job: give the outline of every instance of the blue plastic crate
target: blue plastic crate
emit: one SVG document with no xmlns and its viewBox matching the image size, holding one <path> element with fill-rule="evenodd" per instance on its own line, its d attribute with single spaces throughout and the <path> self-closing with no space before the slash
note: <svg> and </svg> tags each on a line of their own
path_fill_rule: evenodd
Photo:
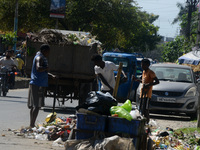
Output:
<svg viewBox="0 0 200 150">
<path fill-rule="evenodd" d="M 87 133 L 85 132 L 77 131 L 75 134 L 75 138 L 78 140 L 87 139 L 92 138 L 94 135 L 94 133 L 88 132 Z"/>
<path fill-rule="evenodd" d="M 129 134 L 133 136 L 137 136 L 143 132 L 145 121 L 143 120 L 133 120 L 129 121 L 123 118 L 113 117 L 108 117 L 108 132 L 111 133 L 124 133 Z"/>
<path fill-rule="evenodd" d="M 102 116 L 98 115 L 100 116 L 95 115 L 87 114 L 78 113 L 77 116 L 77 129 L 83 130 L 98 131 L 105 131 L 106 118 L 107 118 L 106 116 Z M 76 139 L 85 139 L 90 138 L 94 136 L 94 133 L 92 132 L 82 132 L 77 131 L 76 135 Z"/>
</svg>

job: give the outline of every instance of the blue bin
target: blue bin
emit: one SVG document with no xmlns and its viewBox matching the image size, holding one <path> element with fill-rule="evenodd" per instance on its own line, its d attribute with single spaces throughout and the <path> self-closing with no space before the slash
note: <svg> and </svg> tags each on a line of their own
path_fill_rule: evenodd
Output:
<svg viewBox="0 0 200 150">
<path fill-rule="evenodd" d="M 77 116 L 77 129 L 83 130 L 96 131 L 105 131 L 106 118 L 108 117 L 104 116 L 99 116 L 95 115 L 87 114 L 78 113 Z M 77 131 L 76 134 L 76 139 L 86 139 L 90 138 L 94 136 L 94 132 L 82 132 Z"/>
<path fill-rule="evenodd" d="M 143 132 L 145 121 L 143 120 L 134 120 L 128 121 L 127 119 L 115 117 L 108 117 L 108 132 L 110 133 L 114 133 L 118 134 L 119 133 L 124 133 L 129 134 L 133 136 L 137 136 Z"/>
<path fill-rule="evenodd" d="M 128 134 L 128 138 L 130 134 L 130 136 L 133 137 L 133 143 L 136 149 L 139 149 L 141 140 L 142 134 L 144 134 L 144 132 L 145 120 L 134 120 L 128 121 L 127 119 L 115 117 L 108 117 L 108 122 L 107 126 L 108 126 L 107 130 L 109 130 L 106 132 L 113 134 L 111 135 L 119 134 L 123 136 L 124 133 L 125 138 Z"/>
</svg>

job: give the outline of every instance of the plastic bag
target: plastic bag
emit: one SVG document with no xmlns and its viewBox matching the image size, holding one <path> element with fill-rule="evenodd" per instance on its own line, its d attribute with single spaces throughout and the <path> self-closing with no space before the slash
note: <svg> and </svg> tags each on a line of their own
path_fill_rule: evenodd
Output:
<svg viewBox="0 0 200 150">
<path fill-rule="evenodd" d="M 112 106 L 110 109 L 110 111 L 111 115 L 116 114 L 118 115 L 118 117 L 127 119 L 127 120 L 131 121 L 132 120 L 132 116 L 130 115 L 128 111 L 127 111 L 123 108 L 120 106 Z"/>
<path fill-rule="evenodd" d="M 77 110 L 81 108 L 83 108 L 97 113 L 103 115 L 110 115 L 110 109 L 112 106 L 116 106 L 118 104 L 116 100 L 111 94 L 107 92 L 108 93 L 99 92 L 101 91 L 95 92 L 97 91 L 92 91 L 88 93 L 88 96 L 85 103 L 83 105 L 76 107 Z"/>
<path fill-rule="evenodd" d="M 121 106 L 120 107 L 124 108 L 124 109 L 130 113 L 130 112 L 132 109 L 132 105 L 130 100 L 126 100 L 124 104 Z"/>
<path fill-rule="evenodd" d="M 55 120 L 57 115 L 55 111 L 54 113 L 52 113 L 48 114 L 45 120 L 48 124 L 49 123 Z"/>
<path fill-rule="evenodd" d="M 137 119 L 142 117 L 141 116 L 138 110 L 136 109 L 137 110 L 133 110 L 130 112 L 130 116 L 131 115 L 133 119 Z"/>
</svg>

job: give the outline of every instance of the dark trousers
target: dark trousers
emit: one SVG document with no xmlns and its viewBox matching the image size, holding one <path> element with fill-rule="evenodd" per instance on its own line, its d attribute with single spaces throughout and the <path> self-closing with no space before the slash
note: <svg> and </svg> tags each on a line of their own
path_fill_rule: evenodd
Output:
<svg viewBox="0 0 200 150">
<path fill-rule="evenodd" d="M 150 98 L 146 97 L 144 97 L 140 99 L 140 106 L 139 110 L 141 113 L 147 120 L 146 122 L 149 123 L 150 118 L 149 113 L 149 104 Z"/>
</svg>

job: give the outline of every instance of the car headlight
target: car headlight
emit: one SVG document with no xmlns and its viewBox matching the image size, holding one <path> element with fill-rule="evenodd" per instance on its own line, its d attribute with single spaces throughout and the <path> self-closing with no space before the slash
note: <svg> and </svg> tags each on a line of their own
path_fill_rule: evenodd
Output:
<svg viewBox="0 0 200 150">
<path fill-rule="evenodd" d="M 197 88 L 193 87 L 191 88 L 186 92 L 185 97 L 191 97 L 196 95 L 196 89 Z"/>
</svg>

